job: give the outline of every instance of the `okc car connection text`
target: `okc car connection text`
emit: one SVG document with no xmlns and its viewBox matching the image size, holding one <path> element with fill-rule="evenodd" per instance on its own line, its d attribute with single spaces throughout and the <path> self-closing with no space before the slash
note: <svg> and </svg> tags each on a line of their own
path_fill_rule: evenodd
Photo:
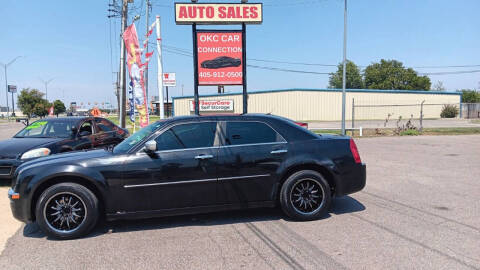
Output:
<svg viewBox="0 0 480 270">
<path fill-rule="evenodd" d="M 198 71 L 199 85 L 241 85 L 243 81 L 242 67 L 243 63 L 242 56 L 242 33 L 240 32 L 230 31 L 232 32 L 198 32 L 197 35 Z"/>
</svg>

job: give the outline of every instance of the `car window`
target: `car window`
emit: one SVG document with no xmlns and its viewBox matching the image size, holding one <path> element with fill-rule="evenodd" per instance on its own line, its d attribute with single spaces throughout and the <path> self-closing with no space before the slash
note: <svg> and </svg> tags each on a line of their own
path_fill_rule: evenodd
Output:
<svg viewBox="0 0 480 270">
<path fill-rule="evenodd" d="M 269 143 L 274 142 L 283 141 L 279 134 L 266 124 L 259 122 L 227 122 L 226 131 L 226 144 L 229 145 L 255 144 L 262 143 Z"/>
<path fill-rule="evenodd" d="M 50 124 L 46 126 L 46 136 L 62 137 L 66 137 L 70 136 L 72 131 L 71 122 L 51 122 Z"/>
<path fill-rule="evenodd" d="M 216 126 L 216 122 L 204 122 L 202 123 L 182 124 L 173 127 L 169 129 L 156 138 L 157 148 L 159 151 L 164 150 L 180 149 L 191 148 L 195 148 L 210 147 L 214 145 Z"/>
<path fill-rule="evenodd" d="M 98 131 L 99 132 L 110 132 L 115 130 L 115 126 L 109 121 L 105 119 L 100 118 L 96 118 L 95 121 Z"/>
<path fill-rule="evenodd" d="M 65 138 L 71 136 L 72 133 L 71 128 L 74 123 L 71 121 L 44 120 L 40 120 L 34 122 L 20 131 L 14 137 L 18 138 L 25 137 L 58 137 Z"/>
<path fill-rule="evenodd" d="M 93 134 L 93 130 L 91 121 L 85 121 L 81 126 L 79 130 L 79 133 L 85 131 L 90 132 L 88 133 Z"/>
</svg>

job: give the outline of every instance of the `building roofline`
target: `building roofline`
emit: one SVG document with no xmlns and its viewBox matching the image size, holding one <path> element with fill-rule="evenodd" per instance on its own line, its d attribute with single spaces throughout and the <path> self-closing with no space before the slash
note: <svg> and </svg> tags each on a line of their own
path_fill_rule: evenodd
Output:
<svg viewBox="0 0 480 270">
<path fill-rule="evenodd" d="M 389 90 L 367 89 L 347 89 L 346 92 L 349 93 L 377 93 L 381 94 L 385 93 L 402 94 L 412 94 L 449 95 L 456 95 L 460 96 L 463 94 L 460 92 L 432 91 L 416 90 Z M 250 91 L 249 94 L 261 94 L 265 93 L 286 92 L 294 92 L 298 91 L 309 92 L 342 92 L 342 89 L 320 89 L 298 88 L 293 88 L 289 89 L 281 89 Z M 200 95 L 200 97 L 220 97 L 238 95 L 242 95 L 242 92 L 233 92 L 235 93 L 213 94 L 208 94 Z M 180 96 L 176 97 L 172 97 L 172 101 L 176 99 L 194 98 L 194 96 Z"/>
</svg>

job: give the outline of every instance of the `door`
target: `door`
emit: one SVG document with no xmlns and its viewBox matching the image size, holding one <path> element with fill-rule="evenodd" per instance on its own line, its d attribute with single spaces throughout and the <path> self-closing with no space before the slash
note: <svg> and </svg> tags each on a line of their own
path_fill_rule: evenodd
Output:
<svg viewBox="0 0 480 270">
<path fill-rule="evenodd" d="M 216 122 L 197 122 L 193 123 L 179 124 L 169 128 L 156 137 L 157 149 L 155 153 L 148 154 L 141 150 L 135 154 L 132 154 L 126 162 L 124 168 L 124 188 L 129 200 L 133 202 L 125 206 L 127 212 L 173 209 L 204 206 L 215 204 L 216 200 L 217 179 L 216 174 L 218 147 L 216 143 Z"/>
<path fill-rule="evenodd" d="M 96 131 L 94 144 L 94 148 L 104 148 L 109 146 L 113 146 L 119 143 L 121 140 L 117 135 L 114 124 L 107 120 L 102 118 L 95 118 Z"/>
<path fill-rule="evenodd" d="M 259 202 L 272 200 L 273 193 L 272 192 L 278 177 L 276 174 L 283 161 L 288 153 L 288 145 L 281 135 L 274 130 L 266 123 L 253 121 L 249 122 L 245 121 L 229 121 L 221 125 L 224 136 L 223 145 L 219 149 L 218 159 L 219 199 L 221 203 L 237 204 L 239 203 L 248 206 L 248 202 Z"/>
<path fill-rule="evenodd" d="M 93 147 L 94 146 L 95 134 L 94 124 L 93 124 L 92 120 L 87 120 L 82 123 L 78 129 L 75 145 L 72 150 L 78 150 L 89 149 Z"/>
</svg>

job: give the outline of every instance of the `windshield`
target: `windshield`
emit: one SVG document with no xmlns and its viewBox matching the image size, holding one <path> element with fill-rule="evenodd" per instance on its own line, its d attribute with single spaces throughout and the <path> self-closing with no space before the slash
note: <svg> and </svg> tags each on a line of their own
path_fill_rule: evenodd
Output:
<svg viewBox="0 0 480 270">
<path fill-rule="evenodd" d="M 155 131 L 165 123 L 166 122 L 158 121 L 140 130 L 133 134 L 115 147 L 113 151 L 115 153 L 125 153 L 140 143 L 147 137 Z"/>
<path fill-rule="evenodd" d="M 29 125 L 19 132 L 13 137 L 18 138 L 22 138 L 26 137 L 31 138 L 54 138 L 52 137 L 67 138 L 72 135 L 72 126 L 74 123 L 70 121 L 56 121 L 42 120 L 38 120 Z"/>
</svg>

